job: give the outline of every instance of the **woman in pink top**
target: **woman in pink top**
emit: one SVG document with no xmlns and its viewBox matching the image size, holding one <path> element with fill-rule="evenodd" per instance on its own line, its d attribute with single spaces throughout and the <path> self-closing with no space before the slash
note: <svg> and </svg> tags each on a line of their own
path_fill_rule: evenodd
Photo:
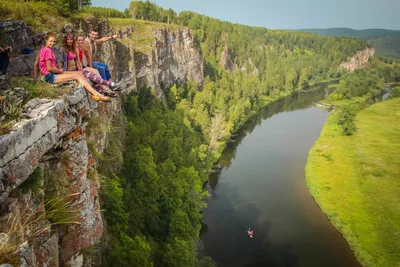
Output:
<svg viewBox="0 0 400 267">
<path fill-rule="evenodd" d="M 82 73 L 83 72 L 69 71 L 64 71 L 57 68 L 55 62 L 56 62 L 54 52 L 53 54 L 52 48 L 54 47 L 56 38 L 55 34 L 50 32 L 51 33 L 47 33 L 46 40 L 46 45 L 42 47 L 37 58 L 36 59 L 34 67 L 34 78 L 36 79 L 38 75 L 37 74 L 38 66 L 44 77 L 46 82 L 53 83 L 59 83 L 68 81 L 75 80 L 82 84 L 87 91 L 92 95 L 91 99 L 97 101 L 102 101 L 109 102 L 110 98 L 102 95 L 92 88 L 90 84 L 86 80 Z"/>
</svg>

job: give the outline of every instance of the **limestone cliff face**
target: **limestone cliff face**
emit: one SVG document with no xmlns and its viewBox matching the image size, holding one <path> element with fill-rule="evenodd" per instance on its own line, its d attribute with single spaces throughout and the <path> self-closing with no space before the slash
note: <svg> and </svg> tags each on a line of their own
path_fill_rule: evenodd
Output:
<svg viewBox="0 0 400 267">
<path fill-rule="evenodd" d="M 13 127 L 10 133 L 0 136 L 0 197 L 2 222 L 0 226 L 0 231 L 5 238 L 14 238 L 16 234 L 10 225 L 15 224 L 21 225 L 18 233 L 21 237 L 17 255 L 21 261 L 21 266 L 56 266 L 63 265 L 81 266 L 81 251 L 91 246 L 101 237 L 103 230 L 98 193 L 100 182 L 96 172 L 95 161 L 88 147 L 88 140 L 92 140 L 92 144 L 98 153 L 102 153 L 106 143 L 111 122 L 115 116 L 122 116 L 120 99 L 116 99 L 111 103 L 100 104 L 89 99 L 86 92 L 79 86 L 73 86 L 74 90 L 72 94 L 55 100 L 41 99 L 34 99 L 28 102 L 24 107 L 25 118 Z M 68 219 L 69 223 L 64 224 L 61 219 L 51 219 L 52 207 L 47 204 L 55 200 L 67 203 L 69 213 L 73 213 L 73 219 Z M 30 188 L 26 193 L 22 189 L 26 181 L 32 180 L 32 171 L 40 169 L 42 174 L 38 182 L 43 191 L 33 193 Z M 88 134 L 88 122 L 92 118 L 96 119 L 92 126 L 103 130 L 95 131 L 96 136 Z M 20 216 L 14 215 L 18 211 Z"/>
<path fill-rule="evenodd" d="M 80 266 L 84 264 L 83 250 L 98 242 L 104 230 L 99 199 L 100 180 L 97 172 L 95 156 L 101 155 L 110 142 L 110 135 L 114 133 L 116 120 L 123 126 L 123 117 L 121 98 L 116 98 L 110 103 L 98 103 L 90 100 L 85 90 L 76 83 L 69 83 L 72 92 L 54 99 L 32 99 L 21 108 L 22 113 L 17 122 L 8 133 L 0 135 L 0 246 L 5 244 L 10 248 L 7 262 L 16 266 Z M 100 45 L 97 60 L 108 63 L 115 81 L 122 80 L 123 95 L 142 87 L 153 87 L 161 100 L 165 98 L 162 89 L 171 86 L 175 83 L 182 85 L 189 79 L 201 84 L 203 80 L 203 60 L 198 49 L 194 46 L 194 38 L 188 29 L 170 30 L 161 29 L 154 32 L 155 42 L 149 54 L 135 52 L 131 37 L 134 27 L 126 27 L 118 33 L 123 37 L 119 40 L 107 42 Z M 0 122 L 13 110 L 12 105 L 26 100 L 26 93 L 23 88 L 8 88 L 4 91 L 0 85 Z M 19 63 L 20 58 L 14 58 L 9 68 L 16 70 L 12 75 L 31 75 L 32 56 L 27 62 Z M 82 28 L 87 31 L 92 25 L 98 28 L 101 36 L 113 34 L 106 21 L 83 21 Z M 26 28 L 25 24 L 18 23 L 21 27 L 15 30 L 9 29 L 9 37 Z M 117 131 L 121 140 L 124 131 L 123 127 Z M 54 204 L 65 206 L 62 213 Z M 4 256 L 0 249 L 0 260 Z M 20 66 L 27 66 L 20 71 Z"/>
<path fill-rule="evenodd" d="M 357 51 L 355 55 L 352 57 L 348 58 L 347 62 L 343 62 L 340 66 L 340 68 L 345 70 L 349 72 L 352 72 L 357 69 L 367 64 L 368 64 L 369 59 L 374 56 L 375 52 L 375 48 L 366 48 L 363 50 Z"/>
<path fill-rule="evenodd" d="M 134 60 L 136 68 L 136 82 L 138 88 L 149 87 L 153 88 L 160 99 L 165 100 L 163 89 L 171 86 L 174 84 L 182 85 L 190 79 L 202 85 L 204 78 L 204 63 L 201 54 L 194 44 L 194 38 L 190 30 L 186 29 L 171 30 L 167 29 L 154 30 L 155 41 L 150 52 L 148 53 L 135 52 L 134 56 Z"/>
<path fill-rule="evenodd" d="M 221 55 L 220 64 L 221 65 L 223 69 L 233 71 L 234 67 L 234 66 L 229 50 L 227 45 L 226 44 Z"/>
</svg>

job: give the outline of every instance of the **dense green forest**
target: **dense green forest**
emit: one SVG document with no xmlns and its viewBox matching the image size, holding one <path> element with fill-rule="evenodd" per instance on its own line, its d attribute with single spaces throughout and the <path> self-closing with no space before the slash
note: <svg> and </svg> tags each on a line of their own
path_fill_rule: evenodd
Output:
<svg viewBox="0 0 400 267">
<path fill-rule="evenodd" d="M 358 97 L 368 100 L 381 94 L 384 90 L 384 84 L 398 84 L 400 81 L 400 61 L 381 57 L 379 58 L 374 58 L 366 68 L 359 69 L 352 73 L 347 73 L 343 75 L 334 93 L 333 93 L 328 97 L 328 101 L 335 102 L 340 104 L 339 100 L 351 100 Z"/>
<path fill-rule="evenodd" d="M 129 7 L 128 12 L 131 18 L 138 19 L 154 21 L 170 23 L 177 23 L 177 13 L 173 10 L 171 8 L 167 10 L 167 9 L 162 8 L 153 3 L 149 1 L 131 1 Z"/>
<path fill-rule="evenodd" d="M 338 65 L 358 50 L 365 48 L 368 44 L 353 39 L 324 37 L 303 33 L 269 30 L 265 28 L 244 26 L 221 21 L 191 12 L 187 11 L 179 13 L 178 19 L 180 23 L 194 30 L 194 34 L 206 63 L 206 78 L 201 91 L 193 90 L 190 84 L 185 88 L 171 88 L 168 94 L 169 103 L 184 110 L 192 127 L 200 127 L 204 136 L 208 138 L 210 149 L 218 148 L 218 141 L 225 142 L 224 138 L 228 138 L 230 133 L 234 132 L 251 116 L 258 110 L 273 100 L 292 93 L 297 90 L 302 90 L 319 81 L 337 78 L 341 75 Z M 234 66 L 232 71 L 228 69 L 224 69 L 221 63 L 221 56 L 226 47 L 229 52 Z M 179 103 L 174 103 L 177 98 Z"/>
<path fill-rule="evenodd" d="M 206 155 L 207 149 L 199 132 L 193 131 L 184 125 L 184 113 L 179 110 L 168 110 L 154 99 L 149 90 L 143 90 L 137 95 L 130 96 L 125 103 L 124 109 L 128 123 L 126 134 L 125 144 L 119 144 L 120 137 L 114 136 L 114 143 L 108 149 L 109 156 L 119 154 L 119 148 L 125 146 L 122 169 L 117 175 L 112 172 L 114 166 L 119 164 L 100 157 L 100 172 L 104 175 L 102 205 L 108 226 L 108 231 L 111 241 L 105 255 L 103 265 L 114 266 L 213 266 L 211 260 L 198 254 L 198 238 L 200 230 L 202 217 L 200 212 L 203 207 L 207 192 L 203 190 L 203 184 L 207 179 L 207 173 L 203 171 L 207 166 Z M 119 134 L 118 129 L 115 134 Z"/>
<path fill-rule="evenodd" d="M 334 93 L 330 94 L 327 100 L 335 103 L 344 99 L 350 103 L 342 105 L 337 113 L 338 113 L 338 125 L 340 125 L 342 129 L 343 135 L 352 135 L 356 130 L 355 119 L 357 112 L 358 112 L 374 102 L 374 97 L 381 95 L 384 91 L 384 79 L 379 76 L 375 71 L 360 69 L 351 74 L 347 74 L 343 76 Z M 360 98 L 357 100 L 354 98 Z"/>
<path fill-rule="evenodd" d="M 208 178 L 208 171 L 220 154 L 231 134 L 259 110 L 273 101 L 298 90 L 305 90 L 319 81 L 341 77 L 338 65 L 358 50 L 366 47 L 367 43 L 351 39 L 316 36 L 312 34 L 272 30 L 229 23 L 187 11 L 178 14 L 161 8 L 149 2 L 133 1 L 128 11 L 131 16 L 143 19 L 181 24 L 193 30 L 196 42 L 201 51 L 206 66 L 204 83 L 199 85 L 190 80 L 183 86 L 174 86 L 166 89 L 167 102 L 164 106 L 145 88 L 127 98 L 123 107 L 127 120 L 126 143 L 118 144 L 119 137 L 112 138 L 116 144 L 110 146 L 104 157 L 98 156 L 100 172 L 104 177 L 103 186 L 102 205 L 108 228 L 103 257 L 103 266 L 215 266 L 212 260 L 201 253 L 201 245 L 198 240 L 202 221 L 201 212 L 208 194 L 202 187 Z M 224 68 L 221 58 L 224 51 L 232 58 L 232 69 Z M 120 161 L 107 160 L 107 155 Z M 113 167 L 121 165 L 121 169 Z"/>
</svg>

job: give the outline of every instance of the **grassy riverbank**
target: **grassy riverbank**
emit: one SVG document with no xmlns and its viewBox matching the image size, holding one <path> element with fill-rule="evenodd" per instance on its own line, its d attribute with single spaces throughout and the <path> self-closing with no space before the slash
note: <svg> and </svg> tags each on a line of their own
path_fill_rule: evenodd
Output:
<svg viewBox="0 0 400 267">
<path fill-rule="evenodd" d="M 313 196 L 321 208 L 344 236 L 360 261 L 365 266 L 400 266 L 400 151 L 400 99 L 397 98 L 372 105 L 359 113 L 356 118 L 357 131 L 351 136 L 343 136 L 341 128 L 337 123 L 338 117 L 337 112 L 330 115 L 318 139 L 309 154 L 306 170 L 307 183 Z"/>
</svg>

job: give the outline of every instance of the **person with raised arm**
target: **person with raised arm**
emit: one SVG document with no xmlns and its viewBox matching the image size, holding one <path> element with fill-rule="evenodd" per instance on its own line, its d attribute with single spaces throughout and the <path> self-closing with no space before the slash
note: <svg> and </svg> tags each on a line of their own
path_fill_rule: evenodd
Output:
<svg viewBox="0 0 400 267">
<path fill-rule="evenodd" d="M 87 65 L 94 68 L 98 70 L 102 78 L 106 80 L 111 81 L 111 74 L 110 72 L 107 64 L 95 61 L 94 61 L 97 50 L 98 52 L 97 44 L 101 43 L 106 42 L 113 39 L 118 39 L 119 37 L 118 35 L 114 35 L 110 37 L 103 37 L 99 39 L 98 36 L 98 30 L 93 28 L 90 32 L 89 36 L 85 39 L 84 49 L 88 51 L 89 51 L 87 58 Z"/>
</svg>

